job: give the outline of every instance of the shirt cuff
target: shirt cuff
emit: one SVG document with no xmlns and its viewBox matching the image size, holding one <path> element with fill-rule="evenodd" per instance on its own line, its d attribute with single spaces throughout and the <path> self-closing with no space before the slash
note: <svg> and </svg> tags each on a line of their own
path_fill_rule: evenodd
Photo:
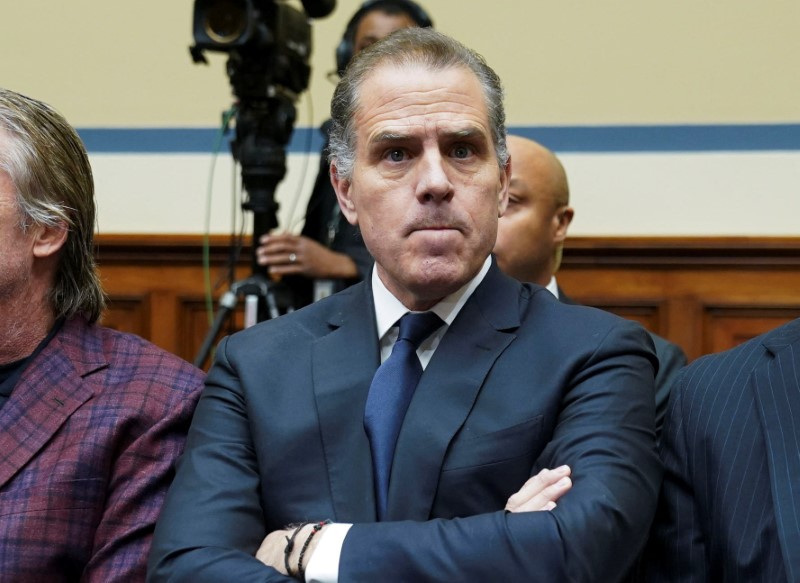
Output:
<svg viewBox="0 0 800 583">
<path fill-rule="evenodd" d="M 344 540 L 352 524 L 334 523 L 326 526 L 310 560 L 305 570 L 305 583 L 338 583 L 339 563 Z"/>
</svg>

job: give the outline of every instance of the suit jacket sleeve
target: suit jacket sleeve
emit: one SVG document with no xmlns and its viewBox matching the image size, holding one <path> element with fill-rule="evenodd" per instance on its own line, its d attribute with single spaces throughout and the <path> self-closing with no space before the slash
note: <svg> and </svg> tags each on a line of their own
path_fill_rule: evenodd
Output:
<svg viewBox="0 0 800 583">
<path fill-rule="evenodd" d="M 659 364 L 659 369 L 655 379 L 656 391 L 655 395 L 656 405 L 656 435 L 660 435 L 668 405 L 670 391 L 680 371 L 687 363 L 687 358 L 679 346 L 651 333 L 653 339 Z"/>
<path fill-rule="evenodd" d="M 552 438 L 532 470 L 568 463 L 572 469 L 573 486 L 553 511 L 512 514 L 501 511 L 457 519 L 353 525 L 345 539 L 340 562 L 340 580 L 451 581 L 615 581 L 623 577 L 643 545 L 654 514 L 662 469 L 655 450 L 652 353 L 645 348 L 649 343 L 642 328 L 630 322 L 617 322 L 589 359 L 575 366 L 570 385 L 565 387 L 561 409 Z"/>
<path fill-rule="evenodd" d="M 273 525 L 268 531 L 259 497 L 260 478 L 244 401 L 237 376 L 226 356 L 227 338 L 217 348 L 217 356 L 198 404 L 187 440 L 186 452 L 180 461 L 177 477 L 170 490 L 157 526 L 149 561 L 148 581 L 162 581 L 194 583 L 228 581 L 294 581 L 258 561 L 254 555 L 267 533 L 284 525 Z"/>
<path fill-rule="evenodd" d="M 113 466 L 109 474 L 107 496 L 101 518 L 94 535 L 92 555 L 81 578 L 85 582 L 107 583 L 114 581 L 133 581 L 143 577 L 146 559 L 152 539 L 153 531 L 165 496 L 174 474 L 174 462 L 182 452 L 186 435 L 203 378 L 199 371 L 181 377 L 193 393 L 181 399 L 165 398 L 165 391 L 151 391 L 145 395 L 145 403 L 141 403 L 141 420 L 148 420 L 153 424 L 128 423 L 127 431 L 131 437 L 130 441 L 111 462 Z"/>
</svg>

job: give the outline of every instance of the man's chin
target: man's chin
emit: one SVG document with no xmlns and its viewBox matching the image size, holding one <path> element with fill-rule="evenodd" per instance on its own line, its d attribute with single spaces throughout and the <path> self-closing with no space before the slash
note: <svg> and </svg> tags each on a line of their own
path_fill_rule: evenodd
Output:
<svg viewBox="0 0 800 583">
<path fill-rule="evenodd" d="M 418 290 L 420 295 L 442 298 L 455 292 L 468 282 L 481 269 L 479 264 L 477 268 L 472 269 L 456 260 L 445 256 L 436 256 L 425 259 L 417 268 L 413 284 L 414 289 Z"/>
<path fill-rule="evenodd" d="M 388 278 L 381 277 L 389 290 L 409 308 L 415 310 L 426 310 L 443 298 L 457 291 L 473 278 L 479 271 L 483 263 L 464 262 L 457 254 L 435 255 L 427 253 L 418 255 L 411 260 L 407 257 L 393 264 L 390 269 L 384 269 L 378 266 L 379 274 L 383 272 Z"/>
</svg>

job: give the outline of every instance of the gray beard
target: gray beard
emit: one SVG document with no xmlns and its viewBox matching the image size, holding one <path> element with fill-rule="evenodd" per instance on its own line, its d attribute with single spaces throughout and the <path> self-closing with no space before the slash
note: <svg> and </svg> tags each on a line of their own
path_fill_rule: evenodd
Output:
<svg viewBox="0 0 800 583">
<path fill-rule="evenodd" d="M 31 290 L 27 280 L 0 287 L 0 364 L 4 364 L 18 360 L 29 355 L 47 334 L 52 323 L 52 314 L 46 297 L 38 298 L 30 294 Z"/>
</svg>

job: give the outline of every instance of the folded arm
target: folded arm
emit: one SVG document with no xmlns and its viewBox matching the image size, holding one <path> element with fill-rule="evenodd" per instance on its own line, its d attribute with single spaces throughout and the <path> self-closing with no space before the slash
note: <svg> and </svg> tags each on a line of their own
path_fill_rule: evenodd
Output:
<svg viewBox="0 0 800 583">
<path fill-rule="evenodd" d="M 318 523 L 316 528 L 310 524 L 294 528 L 281 529 L 270 533 L 264 540 L 256 554 L 260 561 L 284 574 L 293 575 L 305 571 L 311 560 L 324 531 L 331 527 Z M 569 466 L 561 466 L 553 470 L 544 469 L 527 481 L 520 490 L 511 496 L 506 504 L 506 511 L 514 513 L 553 510 L 557 505 L 557 500 L 571 488 L 570 471 Z M 333 551 L 340 552 L 341 547 L 334 547 Z"/>
<path fill-rule="evenodd" d="M 568 580 L 589 581 L 618 579 L 629 567 L 643 542 L 654 512 L 661 468 L 655 451 L 652 354 L 644 331 L 637 325 L 619 321 L 592 355 L 577 365 L 563 391 L 563 403 L 550 442 L 538 458 L 535 470 L 570 466 L 572 486 L 551 512 L 507 512 L 500 503 L 497 511 L 458 519 L 354 524 L 346 536 L 340 560 L 339 580 L 491 580 L 505 577 L 511 580 Z M 262 508 L 260 468 L 240 379 L 227 358 L 224 340 L 193 421 L 186 452 L 158 525 L 151 561 L 150 581 L 285 581 L 287 577 L 254 557 L 267 534 L 285 527 L 288 522 L 330 518 L 326 516 L 287 516 L 293 510 L 267 494 Z M 309 487 L 298 482 L 294 489 Z"/>
<path fill-rule="evenodd" d="M 661 476 L 661 466 L 655 451 L 653 383 L 653 356 L 642 328 L 622 321 L 615 325 L 590 358 L 574 373 L 571 384 L 564 390 L 563 405 L 551 440 L 536 462 L 537 468 L 567 464 L 571 469 L 572 486 L 551 512 L 497 512 L 451 520 L 364 524 L 355 524 L 346 536 L 340 561 L 340 580 L 369 580 L 388 573 L 388 579 L 417 581 L 436 580 L 614 581 L 624 577 L 644 543 L 654 513 Z"/>
</svg>

